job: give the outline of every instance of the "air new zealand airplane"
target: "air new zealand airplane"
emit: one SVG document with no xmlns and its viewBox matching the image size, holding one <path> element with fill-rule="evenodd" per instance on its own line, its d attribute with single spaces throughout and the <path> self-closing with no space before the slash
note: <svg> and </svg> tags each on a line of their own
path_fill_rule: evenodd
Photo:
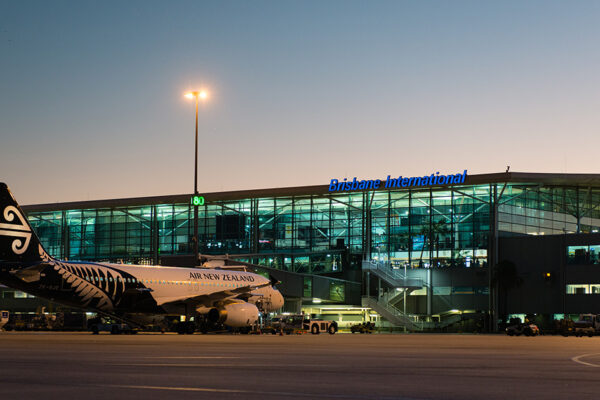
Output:
<svg viewBox="0 0 600 400">
<path fill-rule="evenodd" d="M 222 269 L 187 268 L 114 264 L 87 262 L 68 262 L 55 259 L 47 254 L 6 184 L 0 182 L 0 283 L 33 295 L 66 305 L 92 311 L 138 325 L 152 318 L 171 315 L 202 316 L 208 321 L 234 327 L 247 327 L 256 323 L 259 315 L 258 305 L 266 312 L 277 310 L 283 306 L 283 297 L 275 287 L 276 281 L 250 272 Z M 187 323 L 186 332 L 193 331 L 195 325 Z"/>
</svg>

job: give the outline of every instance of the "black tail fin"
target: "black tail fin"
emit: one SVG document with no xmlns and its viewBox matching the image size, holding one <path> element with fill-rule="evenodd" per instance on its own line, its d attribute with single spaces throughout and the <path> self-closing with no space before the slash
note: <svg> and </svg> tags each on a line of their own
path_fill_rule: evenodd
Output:
<svg viewBox="0 0 600 400">
<path fill-rule="evenodd" d="M 12 262 L 29 263 L 41 261 L 48 257 L 43 249 L 39 240 L 28 221 L 25 215 L 13 197 L 8 187 L 5 183 L 0 183 L 0 262 Z"/>
</svg>

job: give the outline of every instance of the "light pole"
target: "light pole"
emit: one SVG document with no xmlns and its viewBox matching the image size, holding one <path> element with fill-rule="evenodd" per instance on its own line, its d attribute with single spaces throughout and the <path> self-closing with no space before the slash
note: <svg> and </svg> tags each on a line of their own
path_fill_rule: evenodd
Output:
<svg viewBox="0 0 600 400">
<path fill-rule="evenodd" d="M 195 99 L 196 110 L 195 119 L 195 151 L 194 174 L 194 196 L 198 196 L 198 124 L 198 115 L 199 101 L 204 100 L 208 97 L 207 92 L 203 90 L 199 91 L 186 92 L 185 97 L 189 99 Z M 195 266 L 198 265 L 199 260 L 198 225 L 198 204 L 194 201 L 194 234 L 193 238 L 194 246 L 194 262 Z"/>
</svg>

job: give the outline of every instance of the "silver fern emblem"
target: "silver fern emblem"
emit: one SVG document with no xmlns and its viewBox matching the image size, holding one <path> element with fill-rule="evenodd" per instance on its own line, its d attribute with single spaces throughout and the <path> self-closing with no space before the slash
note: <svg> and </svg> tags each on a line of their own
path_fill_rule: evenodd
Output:
<svg viewBox="0 0 600 400">
<path fill-rule="evenodd" d="M 125 290 L 126 282 L 122 274 L 112 269 L 100 265 L 68 263 L 59 261 L 54 259 L 47 254 L 40 245 L 39 250 L 41 258 L 52 266 L 57 273 L 61 275 L 63 281 L 71 287 L 82 303 L 83 308 L 91 305 L 92 301 L 97 300 L 96 304 L 91 306 L 104 311 L 112 311 L 117 303 L 118 304 Z"/>
</svg>

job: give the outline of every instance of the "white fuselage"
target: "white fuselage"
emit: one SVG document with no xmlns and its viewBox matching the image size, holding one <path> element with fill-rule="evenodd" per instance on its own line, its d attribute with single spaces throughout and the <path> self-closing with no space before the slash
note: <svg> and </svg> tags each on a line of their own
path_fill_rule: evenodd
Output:
<svg viewBox="0 0 600 400">
<path fill-rule="evenodd" d="M 198 296 L 204 295 L 208 296 L 214 293 L 245 287 L 269 284 L 269 279 L 257 274 L 248 272 L 228 270 L 155 266 L 144 266 L 120 264 L 104 264 L 110 267 L 127 272 L 146 288 L 151 289 L 151 294 L 159 306 L 163 304 Z M 264 311 L 268 312 L 277 310 L 283 306 L 284 300 L 280 292 L 271 285 L 266 286 L 252 290 L 249 297 L 248 302 L 255 304 L 260 301 Z M 116 279 L 132 279 L 120 277 Z"/>
</svg>

